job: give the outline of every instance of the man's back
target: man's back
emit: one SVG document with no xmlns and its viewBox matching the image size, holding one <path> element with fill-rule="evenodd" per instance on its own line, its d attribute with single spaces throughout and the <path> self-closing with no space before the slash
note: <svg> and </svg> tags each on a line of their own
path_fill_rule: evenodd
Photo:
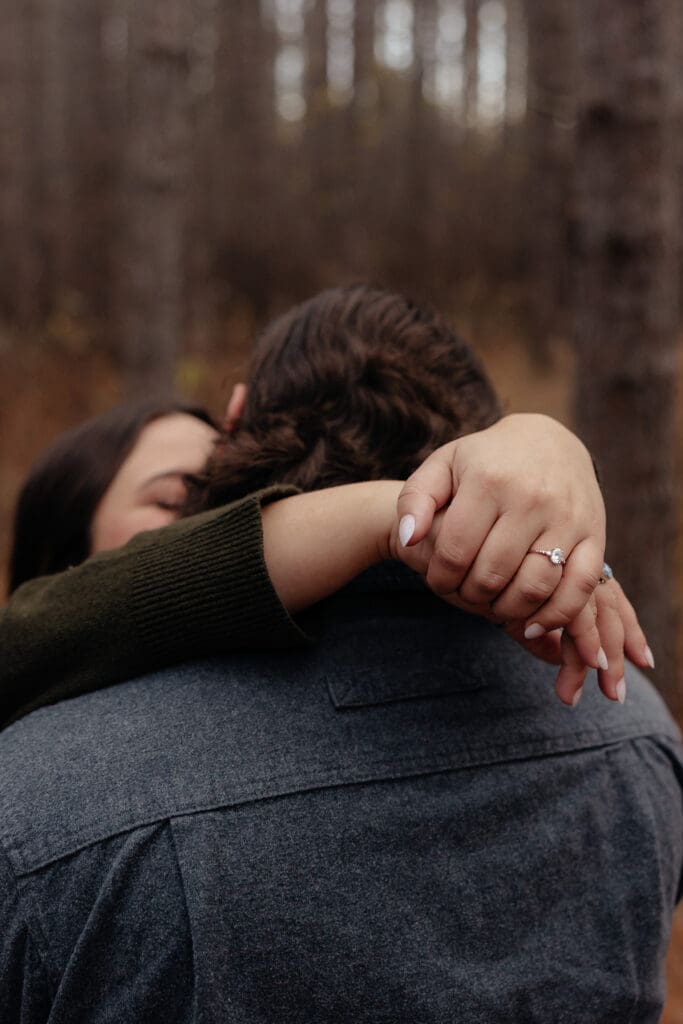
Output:
<svg viewBox="0 0 683 1024">
<path fill-rule="evenodd" d="M 329 604 L 322 643 L 308 652 L 188 666 L 37 712 L 0 736 L 0 927 L 2 958 L 1 1021 L 39 1022 L 355 1022 L 558 1022 L 657 1021 L 663 998 L 661 971 L 682 861 L 681 762 L 676 730 L 646 682 L 631 676 L 628 703 L 620 708 L 589 692 L 574 713 L 561 706 L 552 695 L 552 675 L 492 627 L 449 610 L 402 573 L 383 572 L 366 579 Z"/>
</svg>

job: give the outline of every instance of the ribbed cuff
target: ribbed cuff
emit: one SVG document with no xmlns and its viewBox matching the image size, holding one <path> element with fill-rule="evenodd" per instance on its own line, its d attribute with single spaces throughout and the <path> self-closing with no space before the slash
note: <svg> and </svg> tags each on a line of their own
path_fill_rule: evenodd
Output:
<svg viewBox="0 0 683 1024">
<path fill-rule="evenodd" d="M 133 640 L 145 660 L 157 665 L 214 655 L 241 648 L 279 648 L 306 644 L 311 640 L 297 625 L 279 599 L 269 577 L 264 558 L 261 510 L 265 504 L 299 493 L 295 487 L 277 486 L 258 492 L 222 509 L 204 513 L 173 525 L 160 533 L 159 543 L 139 552 L 132 580 L 130 622 L 135 635 Z"/>
</svg>

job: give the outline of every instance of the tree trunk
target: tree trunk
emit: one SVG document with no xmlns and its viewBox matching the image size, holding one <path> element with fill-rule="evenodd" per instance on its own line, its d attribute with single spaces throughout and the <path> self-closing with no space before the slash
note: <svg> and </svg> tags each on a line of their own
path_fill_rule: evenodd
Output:
<svg viewBox="0 0 683 1024">
<path fill-rule="evenodd" d="M 38 246 L 38 229 L 35 205 L 37 150 L 37 122 L 39 115 L 36 102 L 39 84 L 31 76 L 38 63 L 30 58 L 35 52 L 35 20 L 38 14 L 34 0 L 7 0 L 4 10 L 3 27 L 0 37 L 0 171 L 0 235 L 2 242 L 0 253 L 0 315 L 24 328 L 35 324 L 39 315 L 37 291 L 41 268 Z"/>
<path fill-rule="evenodd" d="M 677 235 L 679 220 L 677 176 L 678 116 L 675 78 L 681 72 L 676 59 L 675 25 L 679 0 L 652 0 L 647 6 L 636 0 L 587 0 L 580 23 L 580 85 L 578 119 L 577 189 L 578 215 L 576 265 L 578 291 L 576 317 L 577 369 L 576 411 L 578 428 L 598 463 L 608 508 L 610 562 L 637 608 L 658 662 L 657 682 L 672 707 L 682 709 L 676 678 L 676 623 L 673 604 L 676 511 L 674 401 L 677 329 L 679 324 Z"/>
<path fill-rule="evenodd" d="M 306 52 L 305 95 L 309 117 L 319 115 L 325 112 L 327 104 L 327 35 L 328 25 L 326 0 L 312 0 L 306 16 L 305 31 Z"/>
<path fill-rule="evenodd" d="M 352 121 L 349 132 L 351 152 L 350 172 L 352 176 L 355 208 L 354 229 L 354 251 L 359 275 L 372 278 L 378 273 L 373 264 L 373 239 L 378 236 L 377 192 L 381 178 L 376 159 L 378 149 L 379 121 L 378 88 L 375 62 L 376 0 L 355 0 L 353 35 L 354 63 Z"/>
<path fill-rule="evenodd" d="M 437 135 L 433 107 L 425 100 L 425 85 L 436 61 L 436 39 L 438 19 L 437 0 L 421 0 L 415 4 L 413 28 L 413 64 L 410 88 L 410 103 L 403 131 L 405 148 L 403 174 L 405 185 L 404 202 L 402 259 L 406 276 L 405 287 L 409 289 L 421 275 L 425 252 L 432 251 L 430 246 L 434 233 L 434 217 L 440 216 L 433 206 L 436 139 Z"/>
<path fill-rule="evenodd" d="M 534 226 L 531 257 L 532 317 L 532 351 L 540 362 L 546 361 L 550 354 L 549 342 L 558 329 L 562 290 L 567 274 L 567 241 L 572 162 L 575 142 L 576 22 L 574 0 L 527 0 L 528 48 L 528 96 L 527 117 L 530 172 L 529 176 L 530 202 Z"/>
<path fill-rule="evenodd" d="M 47 266 L 47 303 L 51 312 L 61 304 L 69 273 L 69 258 L 72 228 L 70 218 L 74 188 L 72 179 L 73 163 L 70 157 L 68 138 L 68 82 L 69 70 L 68 37 L 65 12 L 66 0 L 43 1 L 43 13 L 41 21 L 42 37 L 41 47 L 44 63 L 42 163 L 41 172 L 44 185 L 42 194 Z"/>
<path fill-rule="evenodd" d="M 225 201 L 214 196 L 213 187 L 214 183 L 213 170 L 221 155 L 220 95 L 217 86 L 217 55 L 220 39 L 220 14 L 213 0 L 191 0 L 194 24 L 194 39 L 190 77 L 191 111 L 191 169 L 187 211 L 186 244 L 187 336 L 192 354 L 209 353 L 217 311 L 217 299 L 214 261 L 218 235 L 216 209 Z"/>
<path fill-rule="evenodd" d="M 91 0 L 68 0 L 64 8 L 64 32 L 66 37 L 67 111 L 66 134 L 69 184 L 66 265 L 62 286 L 68 297 L 72 296 L 80 308 L 103 315 L 107 312 L 106 306 L 108 241 L 106 227 L 107 200 L 106 191 L 113 153 L 109 145 L 111 126 L 107 120 L 104 54 L 102 48 L 102 5 Z"/>
<path fill-rule="evenodd" d="M 327 5 L 326 0 L 312 0 L 306 12 L 304 35 L 305 59 L 304 92 L 306 111 L 303 138 L 297 146 L 298 171 L 296 175 L 298 204 L 304 205 L 307 195 L 314 197 L 318 208 L 316 215 L 311 217 L 305 227 L 305 244 L 311 251 L 322 252 L 330 235 L 330 215 L 339 196 L 338 168 L 330 150 L 329 139 L 329 123 L 330 113 L 327 70 L 328 30 Z"/>
<path fill-rule="evenodd" d="M 518 128 L 526 113 L 527 105 L 528 77 L 527 65 L 528 55 L 528 44 L 527 27 L 523 0 L 506 0 L 506 80 L 505 103 L 505 135 L 506 143 L 511 144 L 519 140 Z"/>
<path fill-rule="evenodd" d="M 464 75 L 463 98 L 464 124 L 467 129 L 476 128 L 478 119 L 479 89 L 479 0 L 465 0 L 465 8 L 466 27 L 464 43 Z"/>
<path fill-rule="evenodd" d="M 232 0 L 220 8 L 220 39 L 217 62 L 221 130 L 215 153 L 215 208 L 220 242 L 218 258 L 226 303 L 237 297 L 248 302 L 260 315 L 264 314 L 274 285 L 272 279 L 273 237 L 283 202 L 283 176 L 277 153 L 275 123 L 274 68 L 276 48 L 274 23 L 260 16 L 260 6 L 251 0 Z"/>
<path fill-rule="evenodd" d="M 181 351 L 183 335 L 184 233 L 188 184 L 189 142 L 189 79 L 191 26 L 184 0 L 137 0 L 130 7 L 129 112 L 123 180 L 124 223 L 122 245 L 121 329 L 126 357 L 127 390 L 129 394 L 146 393 L 151 389 L 169 389 L 173 384 L 176 361 Z"/>
<path fill-rule="evenodd" d="M 106 180 L 102 185 L 103 206 L 99 226 L 104 236 L 102 260 L 102 270 L 105 276 L 101 304 L 104 318 L 100 325 L 100 335 L 106 342 L 107 348 L 121 363 L 125 362 L 119 308 L 121 276 L 120 261 L 123 252 L 122 241 L 125 208 L 122 184 L 123 166 L 125 157 L 128 119 L 128 65 L 129 23 L 128 0 L 100 0 L 103 38 L 102 96 L 103 122 L 107 129 L 107 139 L 102 141 L 102 159 L 106 161 Z"/>
<path fill-rule="evenodd" d="M 376 96 L 372 95 L 376 91 L 375 74 L 375 42 L 376 0 L 356 0 L 355 4 L 354 25 L 354 91 L 356 101 L 360 101 L 360 109 L 376 105 Z"/>
</svg>

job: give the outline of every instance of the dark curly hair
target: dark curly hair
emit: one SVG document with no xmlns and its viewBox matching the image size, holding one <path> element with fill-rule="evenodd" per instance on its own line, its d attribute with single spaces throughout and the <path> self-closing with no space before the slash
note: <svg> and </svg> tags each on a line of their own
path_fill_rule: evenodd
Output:
<svg viewBox="0 0 683 1024">
<path fill-rule="evenodd" d="M 189 500 L 188 512 L 216 506 L 276 482 L 290 482 L 305 491 L 364 480 L 388 478 L 403 479 L 413 471 L 434 448 L 459 436 L 489 426 L 501 415 L 497 397 L 477 358 L 437 315 L 399 295 L 362 286 L 326 290 L 275 321 L 259 338 L 252 356 L 249 391 L 244 413 L 235 432 L 224 433 L 204 474 L 198 478 Z"/>
</svg>

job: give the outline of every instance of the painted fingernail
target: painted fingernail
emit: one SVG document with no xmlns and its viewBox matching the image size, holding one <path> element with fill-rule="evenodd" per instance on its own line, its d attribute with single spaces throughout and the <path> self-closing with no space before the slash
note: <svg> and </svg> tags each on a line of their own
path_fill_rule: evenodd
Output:
<svg viewBox="0 0 683 1024">
<path fill-rule="evenodd" d="M 597 657 L 598 667 L 603 670 L 608 670 L 609 666 L 607 658 L 604 649 L 600 648 Z"/>
<path fill-rule="evenodd" d="M 399 540 L 403 548 L 407 546 L 414 534 L 416 526 L 416 521 L 414 515 L 406 515 L 401 520 L 399 526 Z"/>
<path fill-rule="evenodd" d="M 645 659 L 650 668 L 655 669 L 655 662 L 653 654 L 651 648 L 647 645 L 644 652 Z"/>
<path fill-rule="evenodd" d="M 626 697 L 626 683 L 624 678 L 622 677 L 616 685 L 616 690 L 617 698 L 620 704 L 624 704 Z"/>
<path fill-rule="evenodd" d="M 583 691 L 583 687 L 580 687 L 576 692 L 572 700 L 572 707 L 575 708 L 578 704 L 581 698 Z"/>
<path fill-rule="evenodd" d="M 525 639 L 532 640 L 539 638 L 546 633 L 546 629 L 539 623 L 535 623 L 526 628 L 524 635 Z"/>
</svg>

